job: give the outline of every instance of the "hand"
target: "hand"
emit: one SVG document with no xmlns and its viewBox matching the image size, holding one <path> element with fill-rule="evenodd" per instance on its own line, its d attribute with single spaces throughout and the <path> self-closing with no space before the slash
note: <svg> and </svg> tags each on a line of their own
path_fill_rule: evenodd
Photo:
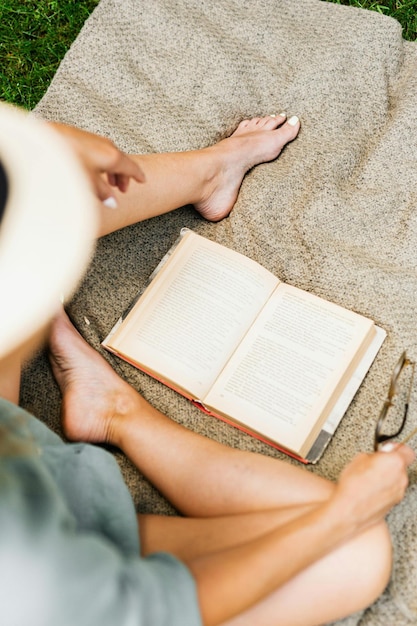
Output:
<svg viewBox="0 0 417 626">
<path fill-rule="evenodd" d="M 400 502 L 404 496 L 408 484 L 407 467 L 415 460 L 415 454 L 410 447 L 399 444 L 394 445 L 373 454 L 360 454 L 342 471 L 334 496 L 335 500 L 339 502 L 343 515 L 350 516 L 353 527 L 363 528 L 383 519 L 392 507 Z"/>
<path fill-rule="evenodd" d="M 66 139 L 82 163 L 91 181 L 94 190 L 99 200 L 103 201 L 113 196 L 112 186 L 123 192 L 127 190 L 130 178 L 132 178 L 138 182 L 145 182 L 145 177 L 143 171 L 131 158 L 122 152 L 108 139 L 64 124 L 54 122 L 49 124 Z"/>
</svg>

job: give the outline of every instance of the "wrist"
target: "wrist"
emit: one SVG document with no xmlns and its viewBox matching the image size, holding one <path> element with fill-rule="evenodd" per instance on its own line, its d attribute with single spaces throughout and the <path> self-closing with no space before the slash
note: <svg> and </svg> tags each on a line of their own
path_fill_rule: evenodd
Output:
<svg viewBox="0 0 417 626">
<path fill-rule="evenodd" d="M 329 532 L 329 536 L 333 538 L 335 544 L 345 541 L 351 537 L 360 530 L 361 525 L 353 507 L 351 502 L 340 496 L 336 486 L 335 491 L 329 499 L 320 506 L 320 513 Z"/>
</svg>

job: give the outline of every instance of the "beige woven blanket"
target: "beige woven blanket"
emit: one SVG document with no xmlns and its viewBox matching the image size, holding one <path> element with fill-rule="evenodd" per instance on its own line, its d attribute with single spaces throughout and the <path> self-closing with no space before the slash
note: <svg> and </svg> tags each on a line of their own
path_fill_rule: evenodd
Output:
<svg viewBox="0 0 417 626">
<path fill-rule="evenodd" d="M 102 240 L 86 277 L 70 309 L 89 342 L 96 348 L 185 225 L 258 260 L 282 279 L 373 318 L 389 336 L 321 462 L 310 470 L 333 479 L 358 450 L 371 450 L 374 426 L 393 366 L 404 348 L 417 359 L 417 250 L 417 44 L 403 42 L 399 23 L 374 13 L 313 0 L 263 0 L 259 2 L 183 0 L 102 0 L 68 53 L 37 111 L 40 116 L 65 122 L 111 137 L 122 149 L 133 152 L 175 151 L 205 146 L 230 133 L 242 118 L 286 111 L 300 116 L 303 126 L 298 138 L 286 148 L 277 161 L 254 168 L 245 178 L 237 204 L 230 217 L 217 224 L 206 223 L 190 208 L 125 229 Z M 409 494 L 388 518 L 395 544 L 395 563 L 392 581 L 380 600 L 367 610 L 342 624 L 404 626 L 417 620 L 417 468 L 412 469 Z M 106 354 L 118 372 L 139 389 L 155 405 L 189 427 L 228 444 L 279 457 L 279 453 L 215 419 L 204 416 L 186 400 L 140 372 Z M 43 353 L 26 369 L 22 393 L 23 404 L 59 432 L 59 395 Z M 119 454 L 118 458 L 138 507 L 143 511 L 171 511 L 164 501 Z M 412 395 L 411 417 L 417 424 L 417 394 Z M 92 322 L 87 328 L 84 315 Z"/>
</svg>

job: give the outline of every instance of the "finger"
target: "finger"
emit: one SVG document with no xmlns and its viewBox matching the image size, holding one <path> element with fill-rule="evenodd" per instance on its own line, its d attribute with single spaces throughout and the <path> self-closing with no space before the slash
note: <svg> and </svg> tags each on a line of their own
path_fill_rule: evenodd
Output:
<svg viewBox="0 0 417 626">
<path fill-rule="evenodd" d="M 109 185 L 114 186 L 118 186 L 117 181 L 117 175 L 113 173 L 108 173 L 108 175 L 107 176 Z"/>
<path fill-rule="evenodd" d="M 143 170 L 131 159 L 122 154 L 123 158 L 117 165 L 107 170 L 107 178 L 109 185 L 116 187 L 122 192 L 127 191 L 131 177 L 137 182 L 142 184 L 146 179 Z"/>
<path fill-rule="evenodd" d="M 122 153 L 122 157 L 123 157 L 121 165 L 117 170 L 118 175 L 126 176 L 135 180 L 140 183 L 145 182 L 146 178 L 144 173 L 140 166 L 133 159 L 126 155 Z"/>
<path fill-rule="evenodd" d="M 393 451 L 397 449 L 399 444 L 394 443 L 394 442 L 389 441 L 385 443 L 384 442 L 381 446 L 380 444 L 379 451 L 381 452 L 388 453 Z"/>
<path fill-rule="evenodd" d="M 128 176 L 121 174 L 117 174 L 115 178 L 115 186 L 117 186 L 120 191 L 123 192 L 127 191 L 130 179 Z"/>
<path fill-rule="evenodd" d="M 146 182 L 146 178 L 145 174 L 141 168 L 140 169 L 139 165 L 135 164 L 136 166 L 137 172 L 135 176 L 131 176 L 138 182 L 141 183 Z"/>
<path fill-rule="evenodd" d="M 396 453 L 400 455 L 407 466 L 413 463 L 416 457 L 415 453 L 412 448 L 408 446 L 401 443 L 397 443 L 389 441 L 385 443 L 381 446 L 379 451 L 383 453 Z"/>
<path fill-rule="evenodd" d="M 118 204 L 116 198 L 115 200 L 114 196 L 109 196 L 109 197 L 103 200 L 102 203 L 108 208 L 112 209 L 116 209 L 118 208 Z"/>
<path fill-rule="evenodd" d="M 397 453 L 400 454 L 404 461 L 407 466 L 411 465 L 415 460 L 416 456 L 416 455 L 413 449 L 409 446 L 402 444 L 400 444 L 397 448 Z"/>
<path fill-rule="evenodd" d="M 110 197 L 114 195 L 112 188 L 101 176 L 96 176 L 93 181 L 94 187 L 99 200 L 103 201 Z"/>
</svg>

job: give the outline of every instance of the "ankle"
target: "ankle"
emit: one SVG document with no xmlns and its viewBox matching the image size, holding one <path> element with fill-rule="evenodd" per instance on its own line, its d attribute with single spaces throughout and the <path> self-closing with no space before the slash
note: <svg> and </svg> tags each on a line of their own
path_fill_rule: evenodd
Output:
<svg viewBox="0 0 417 626">
<path fill-rule="evenodd" d="M 106 442 L 115 446 L 122 450 L 125 448 L 125 441 L 131 437 L 131 433 L 138 428 L 138 420 L 146 419 L 147 410 L 150 406 L 144 398 L 132 388 L 128 387 L 128 393 L 119 393 L 115 395 L 111 403 L 111 409 L 109 413 Z"/>
<path fill-rule="evenodd" d="M 199 180 L 199 184 L 197 194 L 193 204 L 197 206 L 204 203 L 210 196 L 213 192 L 221 169 L 221 165 L 216 144 L 199 150 L 198 158 L 193 162 L 198 163 L 199 170 L 196 179 Z"/>
</svg>

